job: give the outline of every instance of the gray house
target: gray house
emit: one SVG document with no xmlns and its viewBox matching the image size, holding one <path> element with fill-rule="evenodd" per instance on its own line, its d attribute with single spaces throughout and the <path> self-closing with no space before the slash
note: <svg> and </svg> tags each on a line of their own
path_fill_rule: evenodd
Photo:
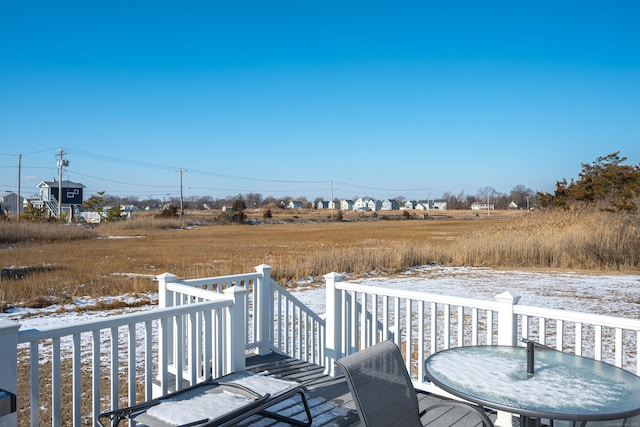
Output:
<svg viewBox="0 0 640 427">
<path fill-rule="evenodd" d="M 10 192 L 6 192 L 0 195 L 0 213 L 9 214 L 18 214 L 23 211 L 22 207 L 24 202 L 24 197 L 18 197 L 17 193 Z"/>
<path fill-rule="evenodd" d="M 392 199 L 387 199 L 382 202 L 381 206 L 381 210 L 397 210 L 399 209 L 399 205 L 397 201 Z"/>
</svg>

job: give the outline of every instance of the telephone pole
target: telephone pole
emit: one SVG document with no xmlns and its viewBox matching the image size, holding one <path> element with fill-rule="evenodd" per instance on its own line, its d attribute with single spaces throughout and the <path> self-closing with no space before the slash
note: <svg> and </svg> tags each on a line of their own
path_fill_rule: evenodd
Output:
<svg viewBox="0 0 640 427">
<path fill-rule="evenodd" d="M 331 192 L 331 198 L 330 202 L 331 206 L 331 219 L 333 222 L 334 216 L 334 208 L 335 202 L 334 204 L 333 186 L 333 181 L 330 182 Z"/>
<path fill-rule="evenodd" d="M 17 218 L 17 222 L 21 221 L 20 220 L 21 206 L 20 198 L 21 190 L 21 162 L 22 154 L 19 154 L 18 159 L 18 172 L 17 193 L 16 207 Z"/>
<path fill-rule="evenodd" d="M 63 159 L 64 154 L 66 154 L 61 147 L 58 154 L 59 158 L 57 162 L 58 170 L 58 196 L 57 205 L 58 215 L 58 219 L 60 219 L 62 215 L 62 170 L 63 166 L 68 166 L 69 164 L 68 160 Z"/>
<path fill-rule="evenodd" d="M 183 199 L 183 173 L 188 171 L 183 169 L 180 169 L 176 171 L 179 172 L 180 176 L 180 208 L 181 216 L 184 216 Z"/>
</svg>

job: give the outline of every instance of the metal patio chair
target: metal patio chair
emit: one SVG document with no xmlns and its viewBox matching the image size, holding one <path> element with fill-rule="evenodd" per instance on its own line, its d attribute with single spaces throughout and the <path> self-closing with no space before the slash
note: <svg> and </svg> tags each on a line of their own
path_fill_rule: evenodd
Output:
<svg viewBox="0 0 640 427">
<path fill-rule="evenodd" d="M 432 410 L 447 406 L 464 409 L 478 418 L 478 423 L 486 427 L 493 427 L 493 423 L 482 407 L 458 401 L 443 401 L 429 407 L 424 411 L 420 413 L 417 395 L 405 366 L 402 355 L 396 344 L 391 341 L 385 341 L 350 355 L 335 362 L 344 372 L 357 410 L 361 420 L 366 427 L 421 427 L 428 424 L 426 419 L 421 419 Z"/>
</svg>

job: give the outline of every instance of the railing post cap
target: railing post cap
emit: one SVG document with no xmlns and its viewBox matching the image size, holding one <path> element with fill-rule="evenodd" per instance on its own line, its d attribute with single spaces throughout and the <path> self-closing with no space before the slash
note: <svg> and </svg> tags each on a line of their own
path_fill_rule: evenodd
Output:
<svg viewBox="0 0 640 427">
<path fill-rule="evenodd" d="M 17 333 L 17 331 L 21 326 L 21 324 L 11 320 L 5 319 L 0 319 L 0 335 L 4 335 L 13 333 Z"/>
<path fill-rule="evenodd" d="M 161 280 L 163 280 L 167 282 L 174 281 L 179 277 L 171 273 L 166 272 L 162 274 L 156 276 L 156 279 Z"/>
<path fill-rule="evenodd" d="M 512 294 L 508 291 L 502 293 L 495 296 L 495 299 L 499 302 L 506 303 L 517 304 L 520 298 L 519 294 L 518 296 Z"/>
<path fill-rule="evenodd" d="M 332 273 L 325 274 L 323 277 L 327 280 L 341 281 L 344 277 L 344 275 L 334 272 L 330 272 Z"/>
<path fill-rule="evenodd" d="M 235 285 L 230 287 L 223 290 L 224 295 L 230 295 L 235 297 L 237 295 L 245 293 L 245 294 L 249 292 L 249 290 L 242 286 Z"/>
<path fill-rule="evenodd" d="M 257 271 L 266 270 L 271 270 L 273 267 L 269 265 L 265 264 L 261 264 L 261 265 L 255 267 L 255 268 Z"/>
</svg>

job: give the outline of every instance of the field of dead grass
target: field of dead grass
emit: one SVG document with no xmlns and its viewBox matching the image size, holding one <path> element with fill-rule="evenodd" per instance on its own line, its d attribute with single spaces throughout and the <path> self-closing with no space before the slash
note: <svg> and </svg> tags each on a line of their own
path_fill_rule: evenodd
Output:
<svg viewBox="0 0 640 427">
<path fill-rule="evenodd" d="M 5 279 L 0 282 L 0 300 L 3 307 L 14 305 L 39 305 L 67 300 L 75 296 L 95 296 L 156 291 L 154 276 L 167 271 L 185 279 L 254 271 L 255 265 L 266 264 L 273 266 L 272 278 L 283 284 L 311 277 L 318 278 L 332 271 L 358 276 L 374 271 L 394 273 L 412 266 L 434 263 L 452 265 L 533 268 L 566 268 L 632 272 L 640 269 L 640 250 L 637 244 L 640 234 L 639 218 L 615 214 L 595 212 L 525 213 L 521 211 L 493 212 L 488 216 L 467 211 L 446 211 L 423 220 L 421 215 L 391 218 L 369 213 L 344 216 L 350 221 L 336 222 L 328 221 L 329 212 L 314 211 L 285 215 L 279 211 L 270 222 L 253 225 L 212 225 L 210 213 L 188 212 L 184 218 L 163 220 L 141 215 L 130 220 L 84 229 L 71 225 L 48 224 L 52 238 L 40 239 L 30 237 L 7 244 L 7 237 L 16 223 L 0 223 L 0 266 L 22 271 L 19 279 Z"/>
</svg>

